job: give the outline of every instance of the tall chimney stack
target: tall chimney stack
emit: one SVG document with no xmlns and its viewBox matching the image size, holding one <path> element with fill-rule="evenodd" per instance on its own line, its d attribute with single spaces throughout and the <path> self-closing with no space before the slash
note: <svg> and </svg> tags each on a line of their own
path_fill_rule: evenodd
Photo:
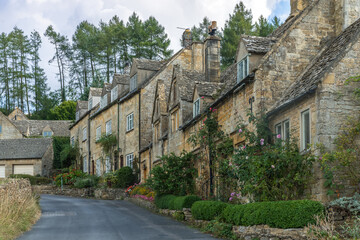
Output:
<svg viewBox="0 0 360 240">
<path fill-rule="evenodd" d="M 182 40 L 182 46 L 185 48 L 190 47 L 192 44 L 192 33 L 190 29 L 185 29 L 184 33 L 183 31 Z"/>
<path fill-rule="evenodd" d="M 221 39 L 215 35 L 215 33 L 217 29 L 217 25 L 216 21 L 212 21 L 212 23 L 208 28 L 209 32 L 208 30 L 209 35 L 205 41 L 205 81 L 210 82 L 220 82 L 220 43 Z"/>
</svg>

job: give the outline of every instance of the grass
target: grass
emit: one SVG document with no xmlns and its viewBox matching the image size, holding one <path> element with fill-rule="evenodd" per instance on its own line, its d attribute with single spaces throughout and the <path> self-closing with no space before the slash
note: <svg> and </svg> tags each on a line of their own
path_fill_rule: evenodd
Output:
<svg viewBox="0 0 360 240">
<path fill-rule="evenodd" d="M 37 200 L 32 193 L 31 188 L 30 182 L 25 179 L 10 179 L 5 182 L 3 181 L 0 187 L 0 240 L 10 240 L 14 239 L 20 235 L 24 232 L 29 230 L 34 223 L 39 219 L 40 215 L 40 208 Z"/>
</svg>

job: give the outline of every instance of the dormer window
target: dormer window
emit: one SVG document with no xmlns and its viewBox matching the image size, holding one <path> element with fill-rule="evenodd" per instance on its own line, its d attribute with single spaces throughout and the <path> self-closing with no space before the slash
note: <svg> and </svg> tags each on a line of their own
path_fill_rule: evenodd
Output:
<svg viewBox="0 0 360 240">
<path fill-rule="evenodd" d="M 238 62 L 237 67 L 237 83 L 238 83 L 246 77 L 248 76 L 249 72 L 249 56 L 244 57 L 242 60 Z"/>
<path fill-rule="evenodd" d="M 100 104 L 100 108 L 102 108 L 106 107 L 107 103 L 107 94 L 105 94 L 101 99 Z"/>
<path fill-rule="evenodd" d="M 93 103 L 93 99 L 91 97 L 88 102 L 88 110 L 91 110 L 93 106 L 92 103 Z"/>
<path fill-rule="evenodd" d="M 118 98 L 118 85 L 116 85 L 111 91 L 111 102 L 112 102 L 116 99 Z"/>
<path fill-rule="evenodd" d="M 76 121 L 78 121 L 80 117 L 80 112 L 78 112 L 80 111 L 76 112 Z"/>
<path fill-rule="evenodd" d="M 130 79 L 130 91 L 134 91 L 132 90 L 136 89 L 137 85 L 137 74 L 133 75 Z"/>
<path fill-rule="evenodd" d="M 43 133 L 43 137 L 51 137 L 52 136 L 52 132 L 50 131 L 44 131 Z"/>
<path fill-rule="evenodd" d="M 195 117 L 200 114 L 200 98 L 198 98 L 193 104 L 193 117 Z"/>
</svg>

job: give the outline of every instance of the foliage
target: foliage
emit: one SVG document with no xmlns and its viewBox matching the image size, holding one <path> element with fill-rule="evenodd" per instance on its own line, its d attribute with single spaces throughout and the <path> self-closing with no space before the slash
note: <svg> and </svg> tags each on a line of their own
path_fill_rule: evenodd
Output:
<svg viewBox="0 0 360 240">
<path fill-rule="evenodd" d="M 103 152 L 107 155 L 109 155 L 110 154 L 112 149 L 116 146 L 117 140 L 116 135 L 112 134 L 107 134 L 109 135 L 103 134 L 100 139 L 96 141 L 102 146 Z"/>
<path fill-rule="evenodd" d="M 293 201 L 261 202 L 252 203 L 241 205 L 230 205 L 223 211 L 222 216 L 227 223 L 244 226 L 265 225 L 276 228 L 300 228 L 306 226 L 306 225 L 315 223 L 314 216 L 324 213 L 324 206 L 319 202 L 308 200 L 295 200 Z"/>
<path fill-rule="evenodd" d="M 109 185 L 112 186 L 117 186 L 118 184 L 118 179 L 116 173 L 117 172 L 107 172 L 109 173 L 105 173 L 102 178 L 103 182 L 104 182 Z"/>
<path fill-rule="evenodd" d="M 202 230 L 202 231 L 210 233 L 212 233 L 215 237 L 223 239 L 237 239 L 235 235 L 233 234 L 232 229 L 232 224 L 231 224 L 220 222 L 216 220 L 211 220 Z"/>
<path fill-rule="evenodd" d="M 98 185 L 99 181 L 99 177 L 98 177 L 94 175 L 87 175 L 87 176 L 80 178 L 76 178 L 75 182 L 74 183 L 74 187 L 77 188 L 83 188 L 96 187 Z"/>
<path fill-rule="evenodd" d="M 329 203 L 329 206 L 338 206 L 347 209 L 353 214 L 355 215 L 360 214 L 360 195 L 359 193 L 355 193 L 353 197 L 343 197 L 335 200 Z"/>
<path fill-rule="evenodd" d="M 61 105 L 56 106 L 50 110 L 50 114 L 48 118 L 50 120 L 75 120 L 76 106 L 76 102 L 74 101 L 65 101 L 60 104 Z"/>
<path fill-rule="evenodd" d="M 50 178 L 34 176 L 25 174 L 10 174 L 9 178 L 20 178 L 29 179 L 31 185 L 43 185 L 50 184 L 54 181 Z"/>
<path fill-rule="evenodd" d="M 324 148 L 320 146 L 321 152 L 324 154 L 319 159 L 325 176 L 327 180 L 324 185 L 329 188 L 328 194 L 330 195 L 334 193 L 340 186 L 336 183 L 339 179 L 335 177 L 335 173 L 337 172 L 341 173 L 341 178 L 348 181 L 353 185 L 358 185 L 360 182 L 360 148 L 358 140 L 360 136 L 360 117 L 350 117 L 341 128 L 340 133 L 334 141 L 336 148 L 333 152 L 325 152 Z"/>
<path fill-rule="evenodd" d="M 164 195 L 158 196 L 158 194 L 155 198 L 155 204 L 157 208 L 162 209 L 170 209 L 171 205 L 176 197 L 175 195 Z"/>
<path fill-rule="evenodd" d="M 277 28 L 281 25 L 280 20 L 279 18 L 275 16 L 270 23 L 266 18 L 265 18 L 261 15 L 258 20 L 259 21 L 255 23 L 255 35 L 263 37 L 267 37 L 270 34 Z"/>
<path fill-rule="evenodd" d="M 325 216 L 315 216 L 315 223 L 311 224 L 308 225 L 306 229 L 307 229 L 307 236 L 309 239 L 330 240 L 338 240 L 343 239 L 340 235 L 336 230 L 335 224 L 334 221 L 334 212 L 326 212 Z"/>
<path fill-rule="evenodd" d="M 249 113 L 249 123 L 255 128 L 253 132 L 245 124 L 241 124 L 239 128 L 239 134 L 245 139 L 245 143 L 240 148 L 233 157 L 229 164 L 232 168 L 231 175 L 233 178 L 237 179 L 240 190 L 243 196 L 250 196 L 256 201 L 269 201 L 297 199 L 303 194 L 306 187 L 309 182 L 314 158 L 310 151 L 301 155 L 295 140 L 290 139 L 286 141 L 282 141 L 279 134 L 272 144 L 274 136 L 268 128 L 267 122 L 264 116 L 256 117 L 251 113 Z"/>
<path fill-rule="evenodd" d="M 86 176 L 86 173 L 84 173 L 80 170 L 72 169 L 70 169 L 68 173 L 64 173 L 60 174 L 55 177 L 55 183 L 57 186 L 61 186 L 61 179 L 63 179 L 63 185 L 68 185 L 73 186 L 75 182 L 78 178 L 82 178 Z"/>
<path fill-rule="evenodd" d="M 151 174 L 152 176 L 147 180 L 147 184 L 159 195 L 170 194 L 180 195 L 191 194 L 194 189 L 194 179 L 196 172 L 195 168 L 193 166 L 193 162 L 194 156 L 190 153 L 182 152 L 180 156 L 176 156 L 175 154 L 165 155 L 161 157 L 162 166 L 157 166 L 152 169 Z"/>
<path fill-rule="evenodd" d="M 200 127 L 198 131 L 193 133 L 190 137 L 188 141 L 192 143 L 193 147 L 199 146 L 200 151 L 199 152 L 200 170 L 202 173 L 198 180 L 202 186 L 210 183 L 210 196 L 214 196 L 214 189 L 220 189 L 220 183 L 214 181 L 214 177 L 216 174 L 221 178 L 220 181 L 225 181 L 223 177 L 227 177 L 227 173 L 228 171 L 224 165 L 226 159 L 233 154 L 233 144 L 231 139 L 222 131 L 220 126 L 217 120 L 216 109 L 209 108 L 209 111 L 207 111 L 206 116 L 203 120 Z M 204 197 L 208 197 L 208 193 L 206 192 Z M 207 174 L 208 169 L 211 171 Z"/>
<path fill-rule="evenodd" d="M 208 28 L 211 24 L 211 22 L 208 17 L 204 17 L 201 23 L 197 26 L 194 25 L 191 29 L 192 36 L 192 40 L 195 41 L 204 41 L 208 36 Z M 180 39 L 181 41 L 183 40 L 181 39 Z"/>
<path fill-rule="evenodd" d="M 182 210 L 184 208 L 191 208 L 194 203 L 201 200 L 198 196 L 194 195 L 190 195 L 188 196 L 184 196 L 176 197 L 174 201 L 174 206 L 175 210 Z"/>
<path fill-rule="evenodd" d="M 353 76 L 355 77 L 350 77 L 350 78 L 346 80 L 345 84 L 348 85 L 352 83 L 360 83 L 360 76 Z M 360 88 L 358 84 L 356 88 L 355 86 L 353 93 L 355 97 L 359 100 L 360 98 Z"/>
<path fill-rule="evenodd" d="M 127 193 L 128 191 L 130 195 L 130 196 L 136 198 L 141 198 L 145 200 L 152 201 L 154 201 L 155 197 L 155 193 L 152 189 L 147 186 L 143 184 L 139 185 L 136 185 L 130 192 L 128 187 Z"/>
<path fill-rule="evenodd" d="M 65 168 L 70 166 L 75 160 L 76 159 L 77 149 L 72 149 L 71 145 L 70 144 L 70 137 L 63 137 L 55 136 L 51 138 L 53 139 L 53 150 L 54 154 L 53 167 L 55 169 Z"/>
<path fill-rule="evenodd" d="M 354 224 L 345 223 L 342 227 L 343 232 L 344 230 L 344 234 L 349 236 L 353 239 L 360 239 L 360 217 L 356 217 L 353 223 Z"/>
<path fill-rule="evenodd" d="M 134 175 L 133 170 L 131 167 L 125 166 L 115 172 L 116 175 L 118 180 L 117 179 L 117 183 L 116 187 L 122 188 L 126 188 L 134 184 L 136 180 L 136 176 Z"/>
<path fill-rule="evenodd" d="M 177 212 L 173 213 L 173 217 L 178 221 L 184 221 L 185 219 L 185 214 L 181 211 L 175 211 Z"/>
<path fill-rule="evenodd" d="M 222 211 L 229 205 L 225 203 L 218 201 L 197 201 L 192 205 L 191 209 L 192 215 L 194 219 L 201 220 L 209 220 L 207 221 L 213 220 L 217 217 L 221 215 Z"/>
</svg>

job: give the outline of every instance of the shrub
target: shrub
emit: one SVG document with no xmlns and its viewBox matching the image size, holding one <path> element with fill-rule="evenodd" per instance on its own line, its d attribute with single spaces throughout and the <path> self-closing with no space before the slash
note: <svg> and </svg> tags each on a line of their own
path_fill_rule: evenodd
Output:
<svg viewBox="0 0 360 240">
<path fill-rule="evenodd" d="M 115 172 L 107 172 L 109 173 L 105 173 L 103 177 L 103 182 L 107 184 L 110 187 L 117 186 L 118 182 L 118 180 L 117 176 Z"/>
<path fill-rule="evenodd" d="M 252 203 L 241 205 L 230 205 L 223 211 L 222 216 L 225 222 L 237 225 L 247 226 L 260 225 L 266 225 L 277 228 L 301 228 L 309 224 L 314 224 L 315 222 L 314 216 L 324 213 L 324 206 L 319 202 L 308 200 L 296 200 L 294 201 L 262 202 Z"/>
<path fill-rule="evenodd" d="M 161 196 L 156 196 L 155 201 L 155 206 L 156 204 L 157 208 L 164 209 L 170 209 L 170 205 L 174 203 L 170 203 L 177 197 L 173 195 L 163 195 Z"/>
<path fill-rule="evenodd" d="M 136 177 L 134 173 L 133 174 L 133 170 L 131 167 L 125 166 L 127 167 L 123 167 L 115 172 L 115 173 L 117 177 L 117 183 L 116 187 L 122 188 L 126 188 L 134 184 L 136 180 Z"/>
<path fill-rule="evenodd" d="M 232 225 L 230 224 L 219 222 L 215 220 L 213 220 L 206 225 L 202 230 L 206 232 L 212 233 L 215 237 L 225 239 L 236 239 L 232 231 Z"/>
<path fill-rule="evenodd" d="M 87 175 L 85 174 L 87 173 L 83 173 L 81 170 L 71 169 L 70 168 L 69 173 L 64 173 L 60 174 L 55 177 L 55 182 L 57 186 L 61 186 L 61 177 L 63 180 L 63 184 L 66 185 L 70 185 L 72 186 L 75 182 L 77 178 L 82 178 Z"/>
<path fill-rule="evenodd" d="M 222 211 L 229 205 L 223 202 L 215 201 L 197 201 L 192 205 L 191 209 L 192 215 L 195 219 L 200 220 L 214 220 L 216 216 L 217 217 L 221 215 Z"/>
<path fill-rule="evenodd" d="M 99 181 L 99 177 L 98 177 L 94 175 L 90 176 L 91 175 L 81 178 L 77 178 L 74 184 L 74 187 L 77 188 L 81 188 L 96 187 Z"/>
<path fill-rule="evenodd" d="M 174 200 L 174 206 L 175 210 L 182 210 L 184 208 L 191 208 L 194 202 L 202 200 L 199 197 L 195 195 L 189 195 L 191 196 L 186 196 L 178 197 L 175 199 Z"/>
<path fill-rule="evenodd" d="M 184 221 L 185 219 L 185 214 L 181 211 L 176 211 L 173 215 L 174 218 L 178 221 Z"/>
<path fill-rule="evenodd" d="M 330 202 L 329 206 L 340 206 L 340 207 L 348 209 L 351 213 L 355 215 L 360 213 L 360 197 L 359 193 L 354 193 L 356 194 L 352 197 L 345 197 L 337 199 L 331 202 Z"/>
<path fill-rule="evenodd" d="M 11 173 L 10 178 L 20 178 L 29 179 L 31 185 L 41 185 L 50 184 L 54 181 L 52 179 L 44 177 L 38 177 L 25 174 L 12 174 Z"/>
</svg>

